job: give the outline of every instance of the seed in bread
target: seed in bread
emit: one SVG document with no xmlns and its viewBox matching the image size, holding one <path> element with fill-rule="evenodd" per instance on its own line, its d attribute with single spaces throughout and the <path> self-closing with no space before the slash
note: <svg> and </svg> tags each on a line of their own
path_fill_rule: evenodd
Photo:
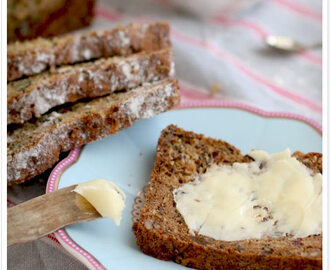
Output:
<svg viewBox="0 0 330 270">
<path fill-rule="evenodd" d="M 45 72 L 25 79 L 9 82 L 7 88 L 7 124 L 18 123 L 22 123 L 34 117 L 37 118 L 52 108 L 70 102 L 74 102 L 80 99 L 97 97 L 121 90 L 135 88 L 146 82 L 153 82 L 174 75 L 174 60 L 170 48 L 157 51 L 149 52 L 144 52 L 126 57 L 114 57 L 76 65 L 72 66 L 63 66 L 49 72 Z"/>
<path fill-rule="evenodd" d="M 322 235 L 312 235 L 302 238 L 295 238 L 289 235 L 276 238 L 268 237 L 235 241 L 222 241 L 198 234 L 191 234 L 182 216 L 176 208 L 174 198 L 173 191 L 185 183 L 194 181 L 197 176 L 204 173 L 212 164 L 224 164 L 231 165 L 235 162 L 249 162 L 253 160 L 248 156 L 242 155 L 240 151 L 233 146 L 223 141 L 205 137 L 205 136 L 185 131 L 171 124 L 163 130 L 158 142 L 155 164 L 152 173 L 145 202 L 139 220 L 132 226 L 137 239 L 137 244 L 145 254 L 164 260 L 171 260 L 182 265 L 199 269 L 322 269 Z M 299 152 L 292 154 L 315 173 L 322 172 L 322 155 L 318 153 L 303 154 Z"/>
<path fill-rule="evenodd" d="M 80 34 L 69 34 L 62 37 L 57 37 L 50 39 L 39 38 L 34 40 L 9 44 L 7 50 L 7 80 L 10 81 L 18 79 L 22 77 L 37 74 L 50 68 L 50 67 L 87 61 L 103 57 L 121 56 L 125 56 L 143 51 L 151 51 L 169 47 L 170 46 L 169 31 L 169 27 L 168 23 L 162 22 L 157 22 L 153 23 L 132 23 L 124 27 L 119 27 L 114 29 L 91 31 Z"/>
<path fill-rule="evenodd" d="M 77 146 L 106 137 L 132 125 L 137 120 L 150 118 L 158 114 L 168 110 L 179 104 L 180 98 L 177 81 L 174 79 L 167 79 L 152 83 L 147 83 L 140 87 L 127 92 L 114 93 L 108 96 L 94 99 L 88 102 L 81 102 L 69 108 L 47 114 L 41 117 L 34 123 L 27 122 L 21 127 L 8 134 L 7 155 L 7 170 L 8 174 L 7 179 L 9 184 L 27 181 L 37 175 L 52 167 L 59 158 L 60 153 L 67 151 Z"/>
</svg>

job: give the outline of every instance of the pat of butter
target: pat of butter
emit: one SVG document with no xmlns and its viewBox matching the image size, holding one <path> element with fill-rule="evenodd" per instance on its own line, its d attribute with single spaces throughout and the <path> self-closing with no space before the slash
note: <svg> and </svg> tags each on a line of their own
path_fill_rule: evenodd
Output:
<svg viewBox="0 0 330 270">
<path fill-rule="evenodd" d="M 182 215 L 188 227 L 192 233 L 197 233 L 211 237 L 217 240 L 231 241 L 255 238 L 260 238 L 266 236 L 277 237 L 291 234 L 295 237 L 305 237 L 309 235 L 322 233 L 322 175 L 313 173 L 304 165 L 291 155 L 290 150 L 288 149 L 283 152 L 270 155 L 263 151 L 253 151 L 249 154 L 255 161 L 248 163 L 235 163 L 231 166 L 225 165 L 221 166 L 213 165 L 205 173 L 192 182 L 183 185 L 174 191 L 174 197 L 177 209 Z"/>
<path fill-rule="evenodd" d="M 121 217 L 122 212 L 125 206 L 125 201 L 126 197 L 122 190 L 112 182 L 107 180 L 101 179 L 97 179 L 78 184 L 74 190 L 76 192 L 82 196 L 93 205 L 96 210 L 104 217 L 108 217 L 112 219 L 118 227 L 120 225 Z"/>
</svg>

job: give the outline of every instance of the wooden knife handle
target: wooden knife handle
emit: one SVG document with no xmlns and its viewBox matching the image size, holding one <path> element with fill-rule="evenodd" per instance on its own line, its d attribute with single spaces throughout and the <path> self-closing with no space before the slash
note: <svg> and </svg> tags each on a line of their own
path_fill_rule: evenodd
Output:
<svg viewBox="0 0 330 270">
<path fill-rule="evenodd" d="M 7 216 L 7 246 L 32 241 L 51 233 L 62 227 L 79 222 L 92 220 L 102 217 L 89 202 L 80 195 L 72 191 L 77 185 L 73 185 L 38 197 L 8 209 Z"/>
</svg>

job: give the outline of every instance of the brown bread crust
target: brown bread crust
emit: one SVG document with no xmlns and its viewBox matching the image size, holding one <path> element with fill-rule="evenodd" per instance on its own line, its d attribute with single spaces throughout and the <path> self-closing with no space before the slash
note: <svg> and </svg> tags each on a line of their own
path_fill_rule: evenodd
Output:
<svg viewBox="0 0 330 270">
<path fill-rule="evenodd" d="M 97 98 L 88 102 L 76 104 L 68 109 L 51 113 L 43 116 L 34 123 L 26 123 L 21 127 L 8 134 L 7 155 L 7 160 L 8 184 L 26 181 L 52 167 L 53 164 L 58 161 L 60 153 L 67 151 L 75 147 L 106 137 L 132 125 L 134 121 L 150 118 L 160 113 L 168 110 L 179 104 L 180 99 L 177 81 L 173 79 L 167 79 L 153 83 L 147 83 L 140 87 L 127 92 L 115 93 L 105 97 Z"/>
<path fill-rule="evenodd" d="M 174 75 L 174 60 L 170 49 L 164 49 L 162 50 L 146 53 L 144 52 L 127 57 L 115 57 L 77 65 L 60 67 L 50 72 L 46 72 L 28 78 L 15 81 L 8 83 L 7 90 L 7 124 L 18 123 L 22 123 L 34 117 L 38 118 L 52 108 L 70 102 L 74 102 L 83 98 L 90 98 L 102 96 L 120 90 L 135 88 L 146 82 L 153 82 Z"/>
<path fill-rule="evenodd" d="M 243 155 L 234 147 L 223 141 L 213 139 L 191 132 L 185 131 L 171 124 L 162 133 L 158 142 L 155 164 L 149 185 L 145 203 L 138 222 L 134 223 L 133 229 L 137 239 L 137 244 L 145 254 L 164 260 L 172 260 L 182 265 L 199 269 L 320 269 L 322 265 L 322 235 L 314 235 L 304 238 L 295 238 L 291 236 L 276 238 L 267 237 L 260 239 L 253 239 L 237 241 L 220 241 L 201 235 L 195 235 L 190 234 L 182 216 L 176 209 L 172 192 L 182 184 L 194 180 L 196 176 L 204 172 L 213 163 L 220 164 L 231 164 L 235 162 L 249 162 L 251 158 Z M 297 152 L 295 156 L 315 172 L 321 172 L 322 155 L 317 153 L 302 154 Z"/>
<path fill-rule="evenodd" d="M 7 9 L 8 22 L 7 29 L 7 42 L 21 41 L 38 37 L 38 36 L 49 37 L 62 34 L 81 28 L 88 26 L 91 22 L 94 16 L 95 0 L 38 0 L 40 1 L 30 0 L 21 1 L 13 0 L 8 0 Z"/>
<path fill-rule="evenodd" d="M 76 63 L 104 57 L 121 56 L 125 56 L 143 51 L 151 51 L 169 47 L 170 46 L 169 31 L 169 25 L 165 22 L 156 22 L 154 23 L 132 23 L 126 26 L 108 30 L 91 31 L 80 34 L 72 34 L 61 37 L 56 37 L 52 39 L 46 39 L 40 38 L 33 40 L 20 43 L 18 42 L 8 45 L 7 54 L 7 80 L 10 81 L 18 79 L 22 77 L 37 74 L 50 68 L 50 67 Z"/>
</svg>

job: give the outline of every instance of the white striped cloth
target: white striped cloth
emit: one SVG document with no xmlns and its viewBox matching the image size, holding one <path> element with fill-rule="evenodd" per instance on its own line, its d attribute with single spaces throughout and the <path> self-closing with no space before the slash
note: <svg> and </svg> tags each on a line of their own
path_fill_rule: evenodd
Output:
<svg viewBox="0 0 330 270">
<path fill-rule="evenodd" d="M 117 25 L 139 20 L 168 20 L 171 24 L 171 35 L 176 61 L 176 71 L 180 84 L 183 104 L 196 100 L 222 99 L 247 104 L 269 111 L 287 112 L 299 114 L 321 123 L 322 117 L 322 62 L 321 49 L 293 54 L 282 54 L 268 49 L 264 43 L 264 38 L 269 34 L 289 36 L 303 43 L 309 44 L 320 41 L 322 37 L 322 0 L 265 0 L 230 17 L 219 16 L 215 15 L 203 20 L 191 14 L 180 11 L 168 0 L 100 0 L 96 9 L 96 17 L 90 29 L 109 28 Z M 85 269 L 81 264 L 62 252 L 59 244 L 48 245 L 49 239 L 43 242 L 39 240 L 28 244 L 11 247 L 8 252 L 8 265 L 12 270 L 47 269 Z M 217 84 L 221 90 L 214 95 L 210 95 L 212 89 Z M 33 193 L 29 187 L 29 197 Z"/>
<path fill-rule="evenodd" d="M 214 16 L 202 21 L 190 14 L 179 12 L 169 1 L 159 0 L 140 0 L 138 5 L 135 0 L 114 0 L 110 1 L 102 0 L 97 9 L 97 18 L 91 28 L 106 28 L 120 23 L 124 24 L 131 21 L 140 20 L 167 20 L 171 22 L 173 48 L 175 53 L 177 76 L 181 83 L 183 102 L 187 99 L 196 98 L 209 98 L 210 89 L 216 84 L 220 86 L 219 94 L 215 98 L 237 101 L 249 104 L 268 111 L 281 111 L 301 114 L 321 123 L 322 111 L 322 62 L 321 49 L 306 51 L 295 54 L 285 54 L 273 51 L 266 47 L 263 39 L 269 34 L 283 35 L 291 37 L 308 45 L 322 40 L 322 31 L 321 0 L 314 1 L 302 0 L 265 0 L 233 17 Z"/>
</svg>

